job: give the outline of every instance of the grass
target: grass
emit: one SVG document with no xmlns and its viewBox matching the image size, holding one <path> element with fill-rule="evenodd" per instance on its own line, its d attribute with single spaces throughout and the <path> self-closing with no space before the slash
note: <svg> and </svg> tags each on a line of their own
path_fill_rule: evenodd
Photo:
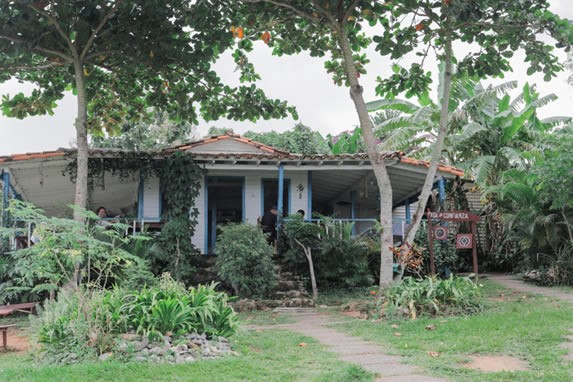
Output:
<svg viewBox="0 0 573 382">
<path fill-rule="evenodd" d="M 234 340 L 235 348 L 241 356 L 230 356 L 222 359 L 199 361 L 188 364 L 163 364 L 104 362 L 94 363 L 83 363 L 69 366 L 35 365 L 31 359 L 21 354 L 0 354 L 0 373 L 2 381 L 32 381 L 36 382 L 53 381 L 110 381 L 115 380 L 124 382 L 135 381 L 273 381 L 372 381 L 374 376 L 360 368 L 337 360 L 334 354 L 326 352 L 320 344 L 310 338 L 287 331 L 274 330 L 272 331 L 251 331 L 240 335 Z M 304 347 L 298 346 L 302 342 L 307 343 Z"/>
<path fill-rule="evenodd" d="M 288 315 L 284 314 L 281 314 L 269 311 L 255 311 L 251 312 L 243 312 L 239 313 L 239 319 L 241 324 L 248 325 L 271 325 L 286 324 L 293 323 L 294 319 Z"/>
<path fill-rule="evenodd" d="M 493 282 L 484 281 L 484 293 L 488 299 L 488 308 L 485 312 L 472 316 L 442 317 L 433 318 L 423 317 L 415 321 L 394 319 L 376 322 L 356 320 L 334 326 L 353 335 L 386 345 L 390 345 L 393 353 L 405 356 L 405 362 L 421 366 L 427 373 L 446 377 L 456 381 L 536 381 L 559 382 L 573 380 L 573 362 L 567 362 L 561 358 L 566 353 L 558 346 L 564 341 L 569 329 L 573 327 L 573 309 L 566 303 L 542 297 L 532 296 L 505 290 Z M 477 354 L 511 355 L 527 361 L 531 367 L 530 371 L 486 373 L 463 368 L 463 363 L 468 361 L 468 356 Z M 428 352 L 440 352 L 439 358 L 429 356 Z M 436 329 L 431 331 L 424 328 L 432 324 L 436 325 Z M 398 325 L 398 329 L 391 326 Z"/>
</svg>

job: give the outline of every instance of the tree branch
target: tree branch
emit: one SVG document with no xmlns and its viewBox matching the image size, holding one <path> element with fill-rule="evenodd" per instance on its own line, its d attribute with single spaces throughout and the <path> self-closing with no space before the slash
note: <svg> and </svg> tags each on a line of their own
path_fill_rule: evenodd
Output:
<svg viewBox="0 0 573 382">
<path fill-rule="evenodd" d="M 361 0 L 354 0 L 350 7 L 348 7 L 343 16 L 343 20 L 348 20 L 348 17 L 350 17 L 353 10 L 359 5 L 360 1 Z"/>
<path fill-rule="evenodd" d="M 48 18 L 48 19 L 55 28 L 56 30 L 67 44 L 73 57 L 77 56 L 77 52 L 74 46 L 69 37 L 63 30 L 57 19 L 54 16 L 47 12 L 35 7 L 33 3 L 27 6 L 33 10 L 37 13 Z M 54 6 L 53 1 L 50 1 L 51 7 L 52 9 Z"/>
<path fill-rule="evenodd" d="M 284 3 L 280 1 L 272 0 L 241 0 L 244 2 L 249 3 L 253 3 L 253 4 L 262 2 L 272 4 L 277 6 L 280 7 L 288 9 L 294 12 L 300 16 L 311 21 L 316 21 L 316 19 L 312 17 L 313 16 L 299 9 L 292 5 Z"/>
<path fill-rule="evenodd" d="M 74 60 L 69 56 L 65 55 L 64 53 L 60 52 L 50 49 L 44 48 L 40 46 L 28 47 L 28 42 L 20 38 L 6 35 L 0 35 L 0 40 L 5 40 L 20 44 L 22 44 L 23 48 L 29 51 L 35 51 L 56 56 L 61 58 L 71 63 Z"/>
<path fill-rule="evenodd" d="M 80 55 L 80 60 L 83 62 L 89 50 L 93 45 L 93 43 L 98 34 L 101 30 L 107 23 L 109 20 L 115 13 L 117 9 L 117 5 L 121 3 L 121 1 L 117 1 L 112 8 L 110 12 L 105 15 L 99 24 L 90 36 Z"/>
<path fill-rule="evenodd" d="M 62 66 L 65 64 L 61 63 L 55 62 L 49 64 L 34 66 L 18 66 L 0 67 L 2 70 L 11 71 L 22 71 L 20 70 L 29 71 L 40 71 L 48 69 L 54 67 Z"/>
</svg>

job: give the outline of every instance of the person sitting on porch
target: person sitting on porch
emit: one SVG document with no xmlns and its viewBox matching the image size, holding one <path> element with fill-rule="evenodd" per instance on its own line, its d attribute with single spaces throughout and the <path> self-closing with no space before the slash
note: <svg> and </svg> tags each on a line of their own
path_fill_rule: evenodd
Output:
<svg viewBox="0 0 573 382">
<path fill-rule="evenodd" d="M 98 215 L 98 221 L 95 223 L 102 227 L 107 228 L 112 227 L 113 223 L 117 223 L 117 220 L 112 221 L 110 220 L 106 220 L 108 217 L 108 213 L 105 207 L 101 206 L 96 210 L 96 214 Z"/>
<path fill-rule="evenodd" d="M 272 206 L 269 211 L 265 212 L 265 213 L 261 220 L 261 225 L 263 233 L 268 234 L 267 240 L 269 244 L 275 245 L 273 244 L 276 242 L 277 236 L 276 226 L 277 222 L 277 216 L 278 214 L 276 206 Z"/>
</svg>

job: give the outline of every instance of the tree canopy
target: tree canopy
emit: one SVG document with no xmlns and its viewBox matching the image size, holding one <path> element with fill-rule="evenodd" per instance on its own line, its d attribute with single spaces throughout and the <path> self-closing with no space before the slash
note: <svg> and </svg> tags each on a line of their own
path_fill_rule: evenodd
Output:
<svg viewBox="0 0 573 382">
<path fill-rule="evenodd" d="M 528 73 L 543 71 L 549 79 L 562 68 L 553 52 L 553 46 L 538 39 L 538 35 L 547 32 L 557 41 L 556 47 L 568 47 L 573 41 L 573 31 L 571 24 L 550 12 L 548 1 L 478 0 L 422 0 L 395 0 L 384 2 L 365 0 L 314 0 L 310 1 L 258 0 L 241 0 L 243 8 L 238 7 L 234 25 L 241 27 L 242 37 L 259 38 L 271 46 L 275 55 L 294 54 L 307 50 L 314 57 L 330 56 L 324 67 L 332 75 L 335 84 L 349 86 L 351 98 L 355 106 L 366 148 L 369 155 L 381 195 L 380 217 L 382 227 L 381 286 L 392 280 L 392 254 L 389 248 L 393 245 L 391 224 L 392 200 L 392 188 L 384 162 L 378 154 L 377 141 L 367 109 L 360 77 L 369 61 L 366 49 L 373 45 L 379 53 L 396 60 L 413 53 L 421 57 L 408 69 L 395 66 L 381 75 L 376 91 L 380 96 L 393 97 L 401 93 L 411 96 L 427 97 L 432 77 L 423 67 L 425 56 L 434 52 L 445 67 L 439 86 L 440 114 L 440 130 L 433 150 L 431 163 L 414 220 L 408 231 L 407 240 L 414 236 L 432 186 L 446 133 L 452 77 L 458 72 L 482 77 L 499 76 L 511 69 L 508 60 L 517 49 L 524 49 L 529 67 Z M 466 55 L 454 51 L 454 42 L 461 43 L 473 49 Z"/>
<path fill-rule="evenodd" d="M 85 208 L 87 200 L 87 134 L 118 134 L 126 122 L 144 121 L 152 115 L 151 106 L 163 111 L 171 120 L 197 122 L 198 116 L 211 120 L 224 116 L 231 119 L 249 119 L 283 117 L 294 110 L 281 101 L 267 99 L 262 91 L 250 83 L 234 87 L 223 84 L 211 66 L 224 50 L 231 47 L 234 39 L 221 12 L 230 5 L 230 1 L 141 0 L 48 0 L 44 1 L 14 0 L 0 3 L 0 82 L 13 79 L 34 83 L 35 89 L 29 94 L 4 95 L 1 104 L 3 113 L 9 117 L 24 118 L 31 115 L 50 114 L 68 89 L 77 96 L 78 104 L 76 125 L 78 154 L 78 171 L 75 203 Z M 257 78 L 247 63 L 241 66 L 241 81 L 246 83 Z"/>
</svg>

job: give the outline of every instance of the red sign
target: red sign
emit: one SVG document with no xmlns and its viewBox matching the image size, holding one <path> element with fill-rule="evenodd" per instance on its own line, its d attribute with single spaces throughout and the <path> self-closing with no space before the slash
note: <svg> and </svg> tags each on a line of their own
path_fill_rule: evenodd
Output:
<svg viewBox="0 0 573 382">
<path fill-rule="evenodd" d="M 479 221 L 479 216 L 471 212 L 467 211 L 446 211 L 444 212 L 429 212 L 429 218 L 434 219 L 445 221 Z"/>
<path fill-rule="evenodd" d="M 456 241 L 456 249 L 472 249 L 473 247 L 473 235 L 471 234 L 457 234 Z"/>
<path fill-rule="evenodd" d="M 443 226 L 435 226 L 434 229 L 434 235 L 436 240 L 447 240 L 448 232 L 448 228 Z"/>
</svg>

